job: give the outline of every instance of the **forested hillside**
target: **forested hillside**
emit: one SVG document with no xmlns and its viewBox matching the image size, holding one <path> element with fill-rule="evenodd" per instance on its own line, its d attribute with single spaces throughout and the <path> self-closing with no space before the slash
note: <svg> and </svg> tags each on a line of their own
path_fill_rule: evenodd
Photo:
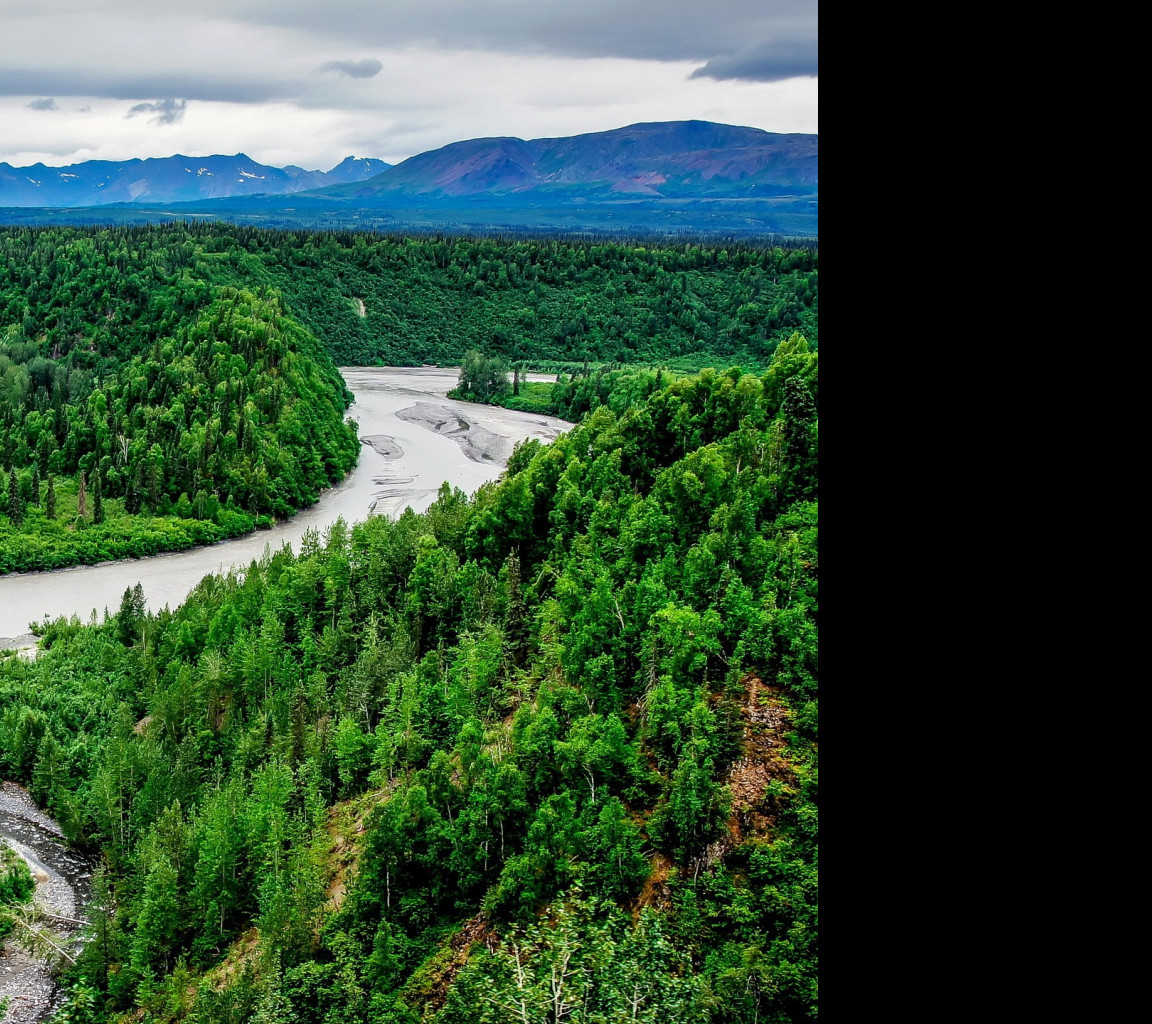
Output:
<svg viewBox="0 0 1152 1024">
<path fill-rule="evenodd" d="M 816 250 L 688 245 L 660 247 L 637 245 L 481 239 L 401 239 L 350 233 L 271 232 L 234 228 L 236 243 L 259 255 L 273 285 L 284 293 L 296 315 L 319 336 L 340 365 L 457 364 L 466 350 L 474 348 L 516 361 L 569 360 L 678 363 L 692 369 L 715 364 L 764 367 L 776 345 L 799 328 L 814 346 L 818 339 L 818 256 Z M 230 235 L 214 236 L 213 245 L 224 245 Z"/>
<path fill-rule="evenodd" d="M 74 839 L 102 853 L 92 940 L 74 971 L 69 1021 L 346 1024 L 504 1022 L 768 1022 L 815 1018 L 817 1003 L 817 356 L 795 335 L 761 376 L 734 370 L 666 381 L 632 375 L 626 398 L 610 396 L 556 443 L 521 445 L 502 480 L 470 498 L 446 487 L 427 514 L 369 518 L 223 577 L 207 577 L 183 607 L 153 615 L 129 592 L 118 614 L 102 625 L 53 624 L 38 660 L 0 659 L 0 773 L 24 782 Z"/>
<path fill-rule="evenodd" d="M 202 261 L 199 247 L 179 231 L 0 231 L 0 463 L 4 471 L 0 521 L 0 572 L 51 568 L 186 547 L 253 530 L 261 517 L 284 516 L 314 501 L 323 488 L 341 479 L 356 461 L 359 443 L 342 415 L 352 397 L 316 339 L 284 312 L 279 295 L 259 285 L 248 291 L 239 262 L 218 270 Z"/>
<path fill-rule="evenodd" d="M 780 341 L 799 328 L 814 346 L 817 338 L 817 253 L 809 250 L 396 238 L 347 233 L 274 232 L 215 224 L 124 229 L 2 229 L 0 242 L 0 572 L 43 569 L 188 547 L 245 532 L 310 503 L 355 463 L 358 444 L 341 416 L 350 399 L 333 364 L 455 364 L 472 347 L 518 362 L 577 361 L 764 367 Z"/>
</svg>

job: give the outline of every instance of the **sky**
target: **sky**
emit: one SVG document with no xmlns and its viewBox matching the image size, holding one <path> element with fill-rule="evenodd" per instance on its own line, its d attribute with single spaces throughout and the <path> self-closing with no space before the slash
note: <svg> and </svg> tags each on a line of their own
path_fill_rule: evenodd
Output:
<svg viewBox="0 0 1152 1024">
<path fill-rule="evenodd" d="M 180 0 L 0 0 L 0 160 L 20 167 L 40 161 L 53 167 L 93 159 L 245 153 L 261 163 L 327 170 L 349 154 L 394 162 L 453 141 L 489 136 L 556 137 L 613 129 L 635 122 L 698 119 L 786 132 L 816 133 L 817 128 L 817 0 Z"/>
</svg>

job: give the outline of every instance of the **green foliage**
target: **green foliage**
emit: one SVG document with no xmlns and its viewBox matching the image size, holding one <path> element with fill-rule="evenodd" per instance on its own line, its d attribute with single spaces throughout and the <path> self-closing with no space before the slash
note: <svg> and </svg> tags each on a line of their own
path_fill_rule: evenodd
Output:
<svg viewBox="0 0 1152 1024">
<path fill-rule="evenodd" d="M 610 1024 L 621 1021 L 661 1024 L 668 1021 L 703 1024 L 709 1020 L 705 986 L 694 972 L 689 958 L 671 943 L 657 915 L 644 913 L 634 927 L 618 906 L 586 900 L 578 891 L 563 895 L 553 907 L 548 921 L 512 931 L 493 952 L 479 951 L 451 989 L 445 1009 L 434 1018 L 437 1024 L 504 1024 L 511 1021 L 520 1024 Z"/>
<path fill-rule="evenodd" d="M 29 900 L 35 888 L 35 883 L 28 866 L 24 859 L 0 839 L 0 941 L 4 938 L 12 928 L 12 922 L 7 913 L 10 909 Z"/>
<path fill-rule="evenodd" d="M 817 357 L 795 339 L 763 375 L 710 371 L 639 387 L 631 375 L 553 445 L 521 445 L 502 480 L 469 497 L 445 487 L 428 512 L 334 527 L 225 576 L 207 576 L 180 609 L 149 614 L 131 590 L 107 623 L 47 622 L 38 660 L 0 659 L 0 774 L 25 782 L 75 841 L 99 848 L 108 869 L 99 940 L 86 943 L 79 967 L 109 1013 L 140 1009 L 141 1019 L 371 1024 L 425 1020 L 752 1021 L 813 1019 L 817 1012 L 817 800 L 818 604 Z M 733 794 L 734 769 L 755 754 L 750 737 L 766 741 L 764 793 Z M 228 985 L 203 977 L 229 955 Z"/>
<path fill-rule="evenodd" d="M 223 275 L 198 259 L 198 249 L 183 232 L 51 231 L 0 231 L 0 462 L 11 465 L 5 515 L 0 517 L 0 572 L 46 569 L 208 543 L 251 530 L 260 516 L 285 516 L 315 500 L 323 488 L 343 477 L 359 452 L 353 430 L 342 419 L 349 397 L 336 371 L 314 338 L 286 313 L 275 291 L 231 287 L 248 276 L 238 267 Z M 43 510 L 34 496 L 41 472 L 49 474 L 49 494 Z M 20 479 L 28 473 L 28 495 L 22 495 Z M 54 487 L 56 475 L 75 484 Z"/>
<path fill-rule="evenodd" d="M 486 402 L 509 393 L 508 368 L 507 362 L 501 357 L 486 357 L 476 350 L 470 350 L 462 356 L 458 389 L 454 394 L 460 397 Z"/>
</svg>

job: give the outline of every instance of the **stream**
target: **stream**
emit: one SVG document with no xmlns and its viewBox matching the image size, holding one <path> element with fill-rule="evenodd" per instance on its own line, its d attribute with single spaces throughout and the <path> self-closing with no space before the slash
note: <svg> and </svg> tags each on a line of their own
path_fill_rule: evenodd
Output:
<svg viewBox="0 0 1152 1024">
<path fill-rule="evenodd" d="M 65 846 L 60 826 L 38 809 L 25 790 L 9 781 L 0 784 L 0 842 L 5 842 L 25 858 L 37 883 L 34 899 L 43 910 L 61 917 L 77 919 L 82 917 L 90 897 L 93 862 Z M 9 999 L 8 1013 L 1 1018 L 2 1024 L 29 1024 L 43 1020 L 56 1003 L 59 993 L 48 965 L 22 948 L 16 940 L 17 927 L 0 950 L 0 1002 Z M 63 922 L 55 923 L 52 940 L 74 951 L 77 929 Z"/>
</svg>

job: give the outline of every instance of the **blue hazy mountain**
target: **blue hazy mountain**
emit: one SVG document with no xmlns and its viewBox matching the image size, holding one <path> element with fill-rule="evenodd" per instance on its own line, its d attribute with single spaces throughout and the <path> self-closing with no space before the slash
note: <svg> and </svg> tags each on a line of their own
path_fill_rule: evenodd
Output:
<svg viewBox="0 0 1152 1024">
<path fill-rule="evenodd" d="M 508 137 L 465 140 L 419 154 L 393 166 L 374 160 L 347 159 L 327 172 L 265 167 L 243 156 L 130 161 L 114 164 L 91 162 L 68 168 L 0 168 L 0 223 L 142 223 L 192 215 L 275 227 L 439 231 L 533 230 L 674 236 L 700 234 L 746 237 L 818 235 L 818 135 L 776 134 L 753 128 L 698 121 L 639 123 L 607 132 L 529 140 Z"/>
<path fill-rule="evenodd" d="M 328 172 L 291 166 L 280 168 L 261 164 L 241 153 L 233 156 L 217 155 L 202 157 L 176 156 L 122 161 L 87 161 L 63 167 L 50 167 L 40 163 L 21 168 L 0 162 L 0 207 L 81 207 L 128 202 L 140 203 L 175 202 L 263 194 L 288 194 L 335 184 L 345 184 L 373 176 L 390 166 L 382 160 L 348 157 Z"/>
</svg>

